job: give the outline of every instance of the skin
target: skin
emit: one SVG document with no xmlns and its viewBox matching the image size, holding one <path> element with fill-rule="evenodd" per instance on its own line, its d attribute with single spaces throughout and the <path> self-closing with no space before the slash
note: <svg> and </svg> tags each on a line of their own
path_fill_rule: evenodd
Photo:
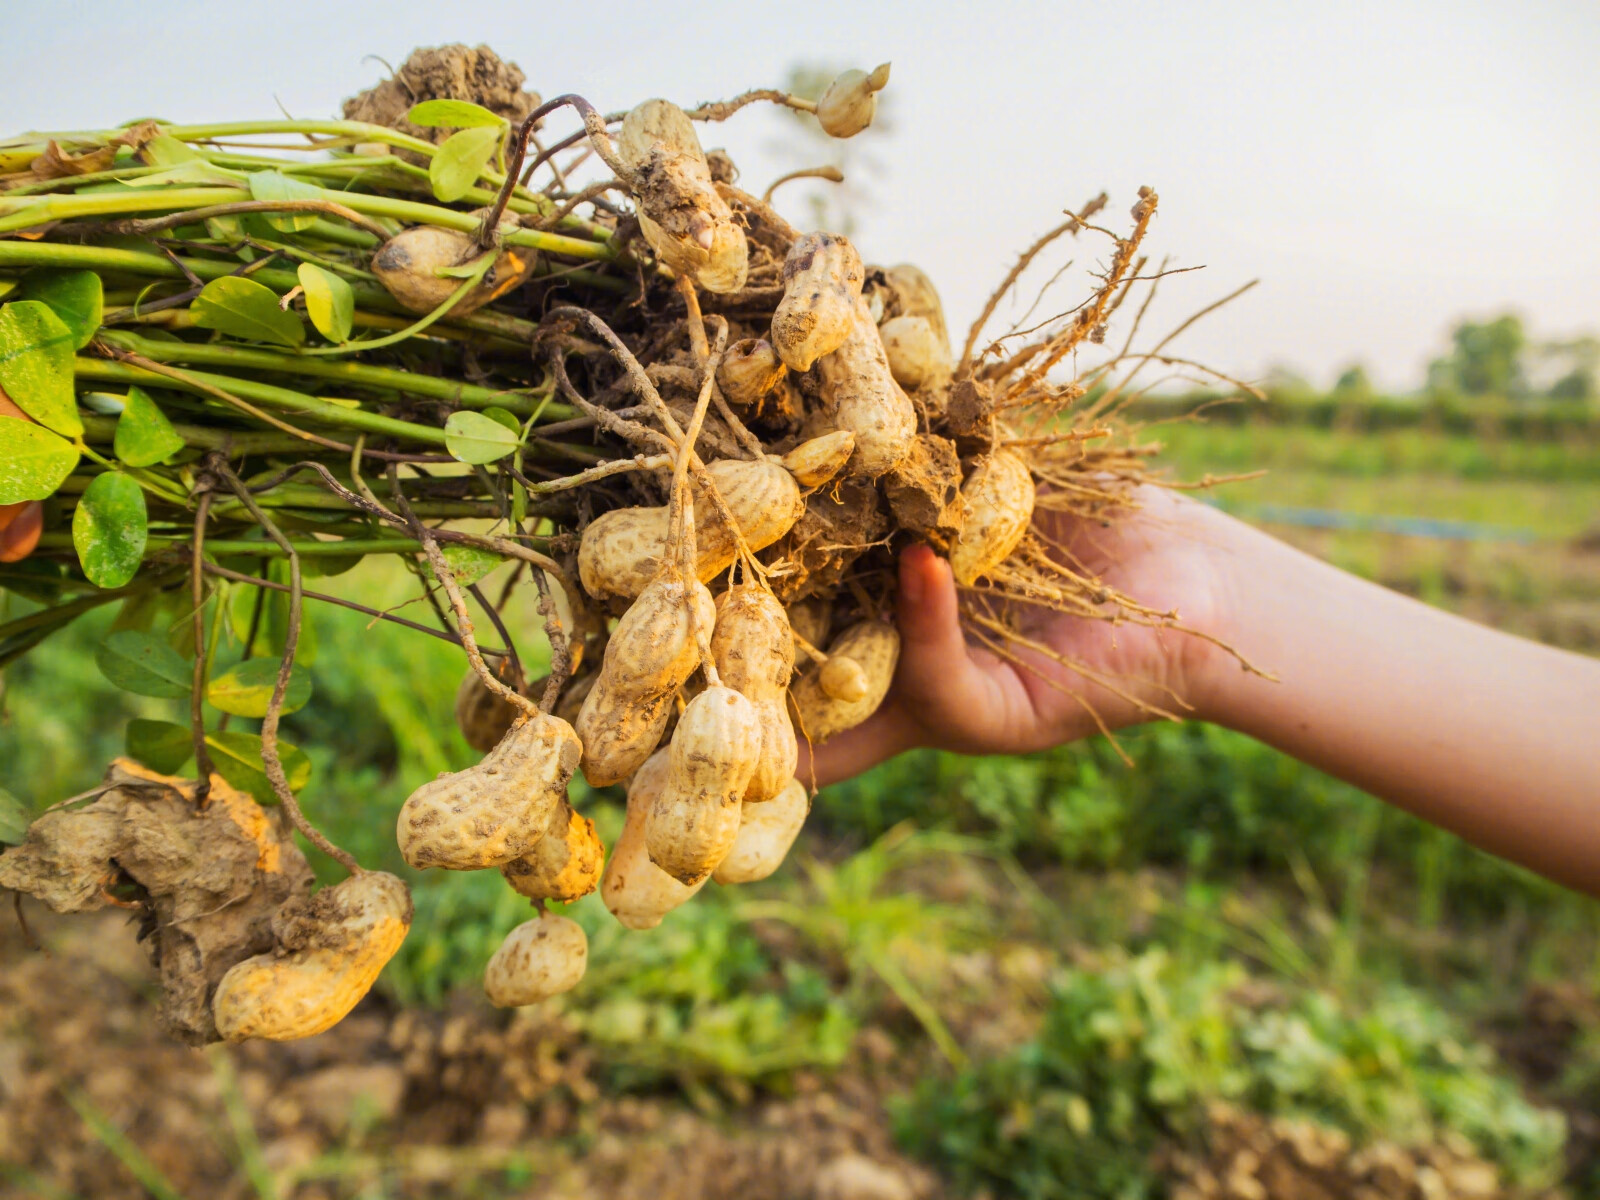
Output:
<svg viewBox="0 0 1600 1200">
<path fill-rule="evenodd" d="M 1149 704 L 1239 730 L 1569 887 L 1600 897 L 1600 662 L 1489 630 L 1346 574 L 1211 508 L 1155 488 L 1145 488 L 1138 513 L 1107 528 L 1041 513 L 1049 534 L 1067 545 L 1107 582 L 1158 610 L 1177 609 L 1186 625 L 1233 645 L 1276 679 L 1246 672 L 1235 658 L 1209 641 L 1170 631 L 1036 613 L 1025 632 L 1064 656 L 1113 677 L 1117 686 Z M 901 555 L 898 621 L 904 642 L 896 680 L 883 707 L 869 721 L 814 750 L 817 784 L 845 779 L 907 749 L 935 747 L 971 754 L 1012 754 L 1042 750 L 1098 732 L 1089 704 L 1112 730 L 1150 718 L 1138 706 L 1031 650 L 1018 651 L 1029 671 L 967 642 L 957 622 L 957 595 L 947 562 L 919 545 Z M 810 780 L 804 745 L 798 777 Z"/>
</svg>

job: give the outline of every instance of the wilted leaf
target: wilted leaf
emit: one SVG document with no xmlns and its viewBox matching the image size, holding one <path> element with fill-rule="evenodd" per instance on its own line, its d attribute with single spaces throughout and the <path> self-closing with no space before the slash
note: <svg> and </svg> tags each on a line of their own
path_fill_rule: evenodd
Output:
<svg viewBox="0 0 1600 1200">
<path fill-rule="evenodd" d="M 135 576 L 141 564 L 147 540 L 147 509 L 142 489 L 132 478 L 119 472 L 108 472 L 96 477 L 81 496 L 73 515 L 72 528 L 73 542 L 86 575 L 98 588 L 121 588 Z"/>
<path fill-rule="evenodd" d="M 0 386 L 20 409 L 43 425 L 67 437 L 79 437 L 84 430 L 75 404 L 73 365 L 75 342 L 73 332 L 49 306 L 38 300 L 16 300 L 0 306 Z"/>
<path fill-rule="evenodd" d="M 459 461 L 470 464 L 482 464 L 495 461 L 508 455 L 517 447 L 519 440 L 517 434 L 491 418 L 477 412 L 463 410 L 451 414 L 445 425 L 446 443 L 449 453 Z"/>
<path fill-rule="evenodd" d="M 501 128 L 484 126 L 464 129 L 450 136 L 437 150 L 429 165 L 429 178 L 436 199 L 447 203 L 460 199 L 472 188 L 500 145 Z"/>
<path fill-rule="evenodd" d="M 237 276 L 226 276 L 209 282 L 194 300 L 191 308 L 196 325 L 245 340 L 296 347 L 305 341 L 304 326 L 297 314 L 280 308 L 278 294 L 254 280 Z"/>
<path fill-rule="evenodd" d="M 183 448 L 185 443 L 153 399 L 142 388 L 131 386 L 115 430 L 113 446 L 118 459 L 131 467 L 145 467 L 159 463 Z"/>
<path fill-rule="evenodd" d="M 20 844 L 25 838 L 27 829 L 32 819 L 32 812 L 23 802 L 6 789 L 0 786 L 0 843 L 11 845 Z"/>
<path fill-rule="evenodd" d="M 442 552 L 459 586 L 468 587 L 482 579 L 505 561 L 503 557 L 485 549 L 457 543 L 443 547 Z M 430 565 L 430 574 L 434 574 Z"/>
<path fill-rule="evenodd" d="M 305 297 L 307 313 L 318 332 L 331 342 L 342 343 L 349 339 L 353 323 L 355 300 L 353 290 L 343 278 L 312 263 L 301 263 L 297 270 L 297 276 Z"/>
<path fill-rule="evenodd" d="M 232 731 L 215 731 L 207 734 L 205 740 L 212 754 L 214 768 L 221 777 L 235 787 L 248 791 L 259 802 L 265 804 L 275 803 L 277 798 L 266 776 L 261 753 L 261 739 L 258 735 Z M 281 740 L 278 744 L 279 756 L 291 791 L 299 792 L 310 779 L 311 762 L 304 752 Z"/>
<path fill-rule="evenodd" d="M 164 721 L 136 718 L 129 721 L 125 736 L 125 749 L 128 756 L 157 772 L 170 775 L 175 774 L 192 755 L 194 742 L 191 730 L 186 726 Z"/>
<path fill-rule="evenodd" d="M 48 180 L 98 172 L 108 169 L 115 160 L 116 148 L 112 146 L 103 146 L 77 154 L 65 152 L 53 138 L 47 143 L 46 150 L 31 160 L 29 168 L 38 180 Z"/>
<path fill-rule="evenodd" d="M 260 718 L 265 716 L 276 681 L 280 664 L 276 659 L 252 658 L 237 664 L 211 679 L 207 691 L 207 700 L 221 711 L 243 717 Z M 292 668 L 282 712 L 291 713 L 303 707 L 310 699 L 312 688 L 310 673 L 301 665 L 295 664 Z"/>
<path fill-rule="evenodd" d="M 0 416 L 0 505 L 45 498 L 53 494 L 78 462 L 80 452 L 72 443 L 39 425 L 19 418 Z"/>
<path fill-rule="evenodd" d="M 115 686 L 129 692 L 161 698 L 182 698 L 190 695 L 194 666 L 175 651 L 165 638 L 149 632 L 125 630 L 110 634 L 96 649 L 96 663 L 103 675 Z"/>
<path fill-rule="evenodd" d="M 28 274 L 15 298 L 41 301 L 47 305 L 73 334 L 75 350 L 83 348 L 92 340 L 101 323 L 103 308 L 103 290 L 100 277 L 96 272 L 87 270 L 38 270 Z"/>
<path fill-rule="evenodd" d="M 408 112 L 406 118 L 412 124 L 424 127 L 465 128 L 495 126 L 503 126 L 507 123 L 504 118 L 483 107 L 471 102 L 451 99 L 433 99 L 416 104 Z"/>
<path fill-rule="evenodd" d="M 276 170 L 250 172 L 248 179 L 249 187 L 253 199 L 264 202 L 318 200 L 324 198 L 321 189 L 312 184 L 284 175 Z M 263 215 L 269 226 L 280 232 L 298 232 L 309 228 L 318 218 L 315 212 L 269 213 Z"/>
</svg>

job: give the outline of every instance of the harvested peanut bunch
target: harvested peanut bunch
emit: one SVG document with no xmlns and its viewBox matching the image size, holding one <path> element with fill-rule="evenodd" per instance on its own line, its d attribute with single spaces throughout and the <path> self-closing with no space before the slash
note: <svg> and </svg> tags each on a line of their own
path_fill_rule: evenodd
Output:
<svg viewBox="0 0 1600 1200">
<path fill-rule="evenodd" d="M 65 912 L 132 904 L 161 956 L 164 1022 L 184 1040 L 299 1037 L 329 1027 L 371 986 L 411 919 L 405 886 L 334 845 L 300 807 L 312 759 L 278 739 L 281 717 L 307 703 L 306 602 L 351 603 L 389 631 L 452 642 L 471 667 L 455 696 L 455 722 L 481 761 L 431 780 L 410 780 L 395 839 L 411 869 L 493 870 L 534 909 L 491 960 L 484 986 L 493 1004 L 531 1004 L 579 985 L 588 953 L 581 928 L 553 910 L 593 892 L 627 929 L 650 930 L 712 878 L 729 885 L 766 879 L 794 845 L 810 806 L 798 752 L 863 724 L 886 700 L 898 663 L 898 556 L 920 543 L 951 560 L 967 637 L 1026 668 L 1026 613 L 1184 629 L 1067 557 L 1058 521 L 1114 522 L 1137 510 L 1153 453 L 1123 412 L 1170 359 L 1134 344 L 1160 271 L 1145 248 L 1160 198 L 1140 187 L 1125 218 L 1107 219 L 1102 194 L 1023 251 L 963 337 L 953 339 L 935 282 L 913 263 L 883 265 L 838 231 L 794 225 L 786 178 L 842 178 L 832 166 L 742 186 L 733 155 L 702 142 L 751 104 L 773 101 L 840 139 L 872 125 L 890 68 L 844 71 L 816 98 L 763 88 L 691 108 L 657 97 L 609 112 L 570 92 L 545 100 L 486 48 L 422 51 L 335 121 L 269 119 L 184 125 L 147 121 L 60 136 L 0 138 L 0 326 L 10 359 L 39 366 L 7 374 L 0 415 L 0 488 L 0 559 L 28 556 L 27 595 L 53 617 L 121 598 L 124 609 L 101 651 L 110 679 L 162 669 L 150 695 L 190 697 L 185 723 L 144 721 L 93 803 L 48 810 L 0 861 L 0 881 Z M 308 590 L 307 575 L 347 571 L 369 554 L 406 566 L 433 617 Z M 610 852 L 568 788 L 580 767 L 590 789 L 627 785 L 626 820 Z M 1058 308 L 1045 252 L 1065 239 L 1096 243 L 1061 257 L 1092 261 L 1086 292 Z M 0 628 L 7 663 L 53 629 L 32 611 Z M 350 873 L 313 896 L 297 834 Z M 510 602 L 534 587 L 549 660 Z M 1005 330 L 998 306 L 1036 281 L 1041 300 Z M 221 607 L 254 630 L 242 656 L 214 618 Z M 152 635 L 152 610 L 179 598 L 186 618 Z M 261 721 L 259 735 L 229 728 L 206 708 Z M 279 648 L 276 666 L 252 659 L 263 639 Z M 169 777 L 190 756 L 196 779 Z"/>
</svg>

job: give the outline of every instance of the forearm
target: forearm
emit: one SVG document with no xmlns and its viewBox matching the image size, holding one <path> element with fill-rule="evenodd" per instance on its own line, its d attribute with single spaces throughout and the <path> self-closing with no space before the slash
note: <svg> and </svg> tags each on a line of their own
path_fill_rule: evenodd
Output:
<svg viewBox="0 0 1600 1200">
<path fill-rule="evenodd" d="M 1600 896 L 1600 662 L 1488 630 L 1339 571 L 1241 525 L 1225 535 L 1230 639 L 1254 661 L 1278 676 L 1279 683 L 1225 670 L 1203 706 L 1208 717 L 1260 739 L 1444 827 L 1485 849 L 1581 890 Z"/>
</svg>

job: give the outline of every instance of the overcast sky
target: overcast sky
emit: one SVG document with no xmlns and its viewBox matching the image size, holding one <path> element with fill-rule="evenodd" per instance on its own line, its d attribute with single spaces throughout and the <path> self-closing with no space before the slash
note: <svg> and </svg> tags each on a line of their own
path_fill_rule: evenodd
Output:
<svg viewBox="0 0 1600 1200">
<path fill-rule="evenodd" d="M 368 54 L 398 63 L 414 45 L 485 41 L 520 65 L 544 96 L 576 90 L 608 110 L 657 94 L 688 103 L 778 83 L 798 58 L 864 66 L 891 59 L 895 129 L 868 147 L 882 168 L 868 182 L 875 204 L 863 213 L 855 236 L 869 262 L 918 261 L 940 284 L 955 328 L 963 329 L 1019 248 L 1103 187 L 1114 200 L 1107 219 L 1121 227 L 1139 184 L 1157 187 L 1162 206 L 1149 249 L 1208 269 L 1170 282 L 1162 313 L 1169 321 L 1255 276 L 1263 285 L 1184 337 L 1181 351 L 1250 377 L 1287 362 L 1325 383 L 1347 362 L 1364 360 L 1384 385 L 1413 387 L 1455 318 L 1516 309 L 1545 337 L 1600 329 L 1600 5 L 1588 0 L 1481 3 L 997 3 L 656 3 L 300 3 L 142 2 L 21 4 L 7 15 L 8 62 L 0 77 L 0 123 L 6 130 L 102 126 L 144 114 L 185 121 L 328 114 L 384 71 Z M 755 191 L 793 162 L 775 143 L 787 128 L 774 114 L 747 111 L 704 140 L 728 146 Z"/>
</svg>

